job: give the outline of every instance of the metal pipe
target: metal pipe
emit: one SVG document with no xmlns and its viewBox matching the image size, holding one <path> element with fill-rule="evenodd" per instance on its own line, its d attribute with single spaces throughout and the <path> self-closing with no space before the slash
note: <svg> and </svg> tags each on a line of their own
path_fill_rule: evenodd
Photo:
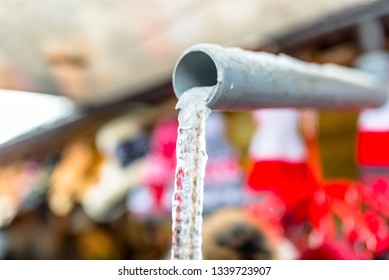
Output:
<svg viewBox="0 0 389 280">
<path fill-rule="evenodd" d="M 366 20 L 358 24 L 357 28 L 358 40 L 360 49 L 364 52 L 375 51 L 379 51 L 385 49 L 385 34 L 383 26 L 381 22 L 377 19 L 372 19 Z"/>
<path fill-rule="evenodd" d="M 194 87 L 215 86 L 207 100 L 207 106 L 212 109 L 225 110 L 252 110 L 267 107 L 300 107 L 347 109 L 356 109 L 381 106 L 387 99 L 387 90 L 385 85 L 373 76 L 355 69 L 329 64 L 322 65 L 311 63 L 303 62 L 283 54 L 277 55 L 268 53 L 247 51 L 237 48 L 224 48 L 218 45 L 206 44 L 197 44 L 185 50 L 176 65 L 173 74 L 173 86 L 175 93 L 178 98 L 186 91 Z"/>
</svg>

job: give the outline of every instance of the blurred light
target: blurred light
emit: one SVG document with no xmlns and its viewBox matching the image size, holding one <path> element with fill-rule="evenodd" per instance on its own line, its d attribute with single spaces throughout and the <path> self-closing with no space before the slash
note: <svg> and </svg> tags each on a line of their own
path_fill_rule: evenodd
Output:
<svg viewBox="0 0 389 280">
<path fill-rule="evenodd" d="M 69 116 L 75 112 L 75 106 L 67 98 L 45 94 L 0 89 L 0 145 L 17 137 L 44 126 L 52 124 Z"/>
</svg>

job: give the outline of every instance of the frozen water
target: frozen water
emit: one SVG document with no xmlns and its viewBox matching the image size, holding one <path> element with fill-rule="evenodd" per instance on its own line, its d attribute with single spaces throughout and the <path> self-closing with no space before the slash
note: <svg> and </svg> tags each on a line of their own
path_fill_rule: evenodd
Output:
<svg viewBox="0 0 389 280">
<path fill-rule="evenodd" d="M 172 228 L 173 233 L 171 255 L 173 259 L 202 259 L 201 245 L 202 241 L 201 233 L 202 223 L 203 197 L 204 180 L 207 157 L 205 143 L 205 128 L 206 120 L 211 111 L 206 105 L 206 99 L 211 94 L 214 89 L 213 87 L 198 87 L 186 91 L 180 98 L 175 108 L 180 110 L 178 117 L 179 123 L 177 145 L 177 162 L 175 180 L 175 186 L 172 201 L 172 217 L 173 221 Z"/>
</svg>

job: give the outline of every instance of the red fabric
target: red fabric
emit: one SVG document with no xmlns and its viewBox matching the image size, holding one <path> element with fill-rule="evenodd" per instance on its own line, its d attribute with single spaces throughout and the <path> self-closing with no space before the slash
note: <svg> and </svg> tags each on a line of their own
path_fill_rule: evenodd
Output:
<svg viewBox="0 0 389 280">
<path fill-rule="evenodd" d="M 366 226 L 369 230 L 371 234 L 370 238 L 366 241 L 368 249 L 372 251 L 380 253 L 386 251 L 389 246 L 389 229 L 387 224 L 385 220 L 380 216 L 372 211 L 367 212 L 364 217 L 366 224 Z"/>
<path fill-rule="evenodd" d="M 335 238 L 336 232 L 334 222 L 331 213 L 331 199 L 322 188 L 314 194 L 311 202 L 309 205 L 308 211 L 309 219 L 311 223 L 313 228 L 319 233 L 320 233 L 325 240 Z"/>
<path fill-rule="evenodd" d="M 262 223 L 269 225 L 268 229 L 272 231 L 270 236 L 273 236 L 274 238 L 278 238 L 284 234 L 282 226 L 282 220 L 285 214 L 285 206 L 282 200 L 278 196 L 269 194 L 265 196 L 261 199 L 255 203 L 247 205 L 244 209 L 249 216 L 253 217 Z"/>
<path fill-rule="evenodd" d="M 281 161 L 256 161 L 254 164 L 248 178 L 248 187 L 250 191 L 270 191 L 276 194 L 284 201 L 287 206 L 295 205 L 302 201 L 310 198 L 316 189 L 316 182 L 312 173 L 306 163 L 289 163 Z"/>
<path fill-rule="evenodd" d="M 309 249 L 303 252 L 300 257 L 301 260 L 354 260 L 358 258 L 347 243 L 342 243 L 338 242 L 335 244 L 325 243 L 318 247 L 317 248 Z"/>
<path fill-rule="evenodd" d="M 147 168 L 147 176 L 145 179 L 145 187 L 149 188 L 154 207 L 152 211 L 157 213 L 170 211 L 164 201 L 164 196 L 174 182 L 174 173 L 176 161 L 175 155 L 175 151 L 177 135 L 178 121 L 174 118 L 160 120 L 155 126 L 151 138 L 151 148 L 149 153 L 146 157 L 145 160 Z"/>
<path fill-rule="evenodd" d="M 171 159 L 175 157 L 178 122 L 176 118 L 170 118 L 168 119 L 163 119 L 158 122 L 155 126 L 151 136 L 151 152 L 154 153 L 159 154 L 169 159 Z"/>
<path fill-rule="evenodd" d="M 363 132 L 363 131 L 358 134 L 357 153 L 359 163 L 363 165 L 384 166 L 389 166 L 389 149 L 386 148 L 389 143 L 389 131 L 385 132 Z"/>
<path fill-rule="evenodd" d="M 361 186 L 359 191 L 364 203 L 370 208 L 377 212 L 389 217 L 389 186 L 387 182 L 383 180 L 379 179 L 376 183 L 371 186 Z"/>
<path fill-rule="evenodd" d="M 323 185 L 321 190 L 315 193 L 309 210 L 311 223 L 315 230 L 319 232 L 323 237 L 324 244 L 336 238 L 340 234 L 354 249 L 355 256 L 359 259 L 371 259 L 375 253 L 381 253 L 389 248 L 389 228 L 382 216 L 385 204 L 388 199 L 389 189 L 382 185 L 374 185 L 371 189 L 351 181 L 343 180 L 341 181 L 330 181 Z M 337 226 L 334 218 L 336 215 L 342 224 Z"/>
</svg>

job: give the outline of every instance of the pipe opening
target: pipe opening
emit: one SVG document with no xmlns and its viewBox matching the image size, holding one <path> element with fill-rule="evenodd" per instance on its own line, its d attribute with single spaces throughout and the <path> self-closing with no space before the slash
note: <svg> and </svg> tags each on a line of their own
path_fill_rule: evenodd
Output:
<svg viewBox="0 0 389 280">
<path fill-rule="evenodd" d="M 212 86 L 217 84 L 217 68 L 212 58 L 207 54 L 203 52 L 199 51 L 195 51 L 187 54 L 180 60 L 176 67 L 173 78 L 173 83 L 175 94 L 179 97 L 187 90 L 196 87 L 208 86 Z"/>
</svg>

